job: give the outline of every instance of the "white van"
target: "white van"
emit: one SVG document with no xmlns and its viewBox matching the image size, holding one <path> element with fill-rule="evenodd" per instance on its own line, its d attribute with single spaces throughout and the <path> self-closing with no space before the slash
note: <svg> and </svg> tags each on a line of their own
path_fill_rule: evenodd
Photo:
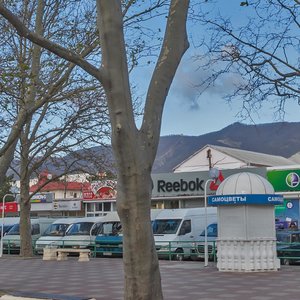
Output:
<svg viewBox="0 0 300 300">
<path fill-rule="evenodd" d="M 207 247 L 208 259 L 213 261 L 216 257 L 217 247 L 216 241 L 218 236 L 218 226 L 216 222 L 212 223 L 207 226 Z M 191 250 L 191 259 L 193 260 L 204 259 L 205 257 L 205 230 L 203 230 L 199 237 L 198 235 L 197 241 L 192 245 L 194 246 Z"/>
<path fill-rule="evenodd" d="M 43 249 L 47 246 L 57 246 L 59 240 L 60 241 L 65 235 L 67 230 L 70 226 L 72 224 L 79 220 L 81 218 L 61 218 L 63 219 L 58 219 L 51 224 L 46 230 L 42 236 L 37 240 L 35 246 L 35 250 L 37 254 L 43 254 Z"/>
<path fill-rule="evenodd" d="M 20 228 L 19 223 L 12 226 L 12 227 L 3 238 L 3 249 L 4 253 L 19 253 L 20 251 Z M 37 240 L 56 219 L 50 218 L 37 218 L 35 219 L 31 219 L 31 232 L 32 240 L 33 246 Z"/>
<path fill-rule="evenodd" d="M 112 211 L 105 215 L 101 221 L 103 225 L 98 227 L 98 231 L 96 233 L 97 237 L 102 236 L 122 236 L 122 228 L 121 224 L 120 219 L 117 212 L 116 211 Z M 160 209 L 152 209 L 151 212 L 151 221 L 155 220 L 156 216 L 163 210 Z"/>
<path fill-rule="evenodd" d="M 121 230 L 121 226 L 120 219 L 117 212 L 115 211 L 111 211 L 113 212 L 110 212 L 102 218 L 101 222 L 100 223 L 102 224 L 98 224 L 96 232 L 96 228 L 94 229 L 96 236 L 114 236 L 119 234 L 119 230 Z"/>
<path fill-rule="evenodd" d="M 19 223 L 19 217 L 7 217 L 3 219 L 3 237 L 12 227 L 12 226 Z M 2 233 L 1 235 L 2 227 L 2 218 L 0 218 L 0 240 L 2 235 Z"/>
<path fill-rule="evenodd" d="M 201 208 L 173 209 L 165 209 L 160 212 L 153 223 L 153 231 L 157 252 L 159 257 L 167 257 L 178 260 L 190 257 L 192 245 L 199 238 L 199 234 L 205 229 L 206 222 L 205 221 L 205 207 Z M 213 207 L 207 207 L 207 223 L 217 222 L 217 208 Z"/>
<path fill-rule="evenodd" d="M 57 242 L 57 245 L 62 248 L 89 248 L 93 247 L 97 231 L 101 225 L 104 217 L 84 217 L 79 219 L 69 227 L 65 236 L 61 240 Z"/>
<path fill-rule="evenodd" d="M 117 212 L 112 212 L 106 216 L 102 223 L 102 227 L 99 227 L 95 241 L 95 253 L 101 256 L 116 256 L 121 257 L 123 254 L 123 235 L 122 228 L 119 217 Z M 151 209 L 151 221 L 153 222 L 158 214 L 161 212 L 161 209 Z"/>
</svg>

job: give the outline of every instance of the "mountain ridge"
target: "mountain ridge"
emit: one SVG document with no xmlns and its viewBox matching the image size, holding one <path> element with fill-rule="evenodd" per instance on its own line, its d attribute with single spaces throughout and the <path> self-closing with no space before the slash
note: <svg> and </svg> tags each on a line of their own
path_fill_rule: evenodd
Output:
<svg viewBox="0 0 300 300">
<path fill-rule="evenodd" d="M 152 171 L 154 173 L 160 173 L 171 172 L 175 166 L 203 147 L 208 144 L 233 148 L 281 156 L 288 158 L 300 152 L 300 122 L 284 122 L 249 125 L 237 122 L 220 130 L 197 136 L 173 135 L 161 136 L 156 157 Z"/>
<path fill-rule="evenodd" d="M 300 164 L 300 122 L 286 122 L 272 123 L 253 125 L 248 125 L 236 122 L 220 130 L 197 136 L 189 136 L 180 134 L 174 135 L 161 136 L 160 139 L 156 156 L 151 173 L 167 173 L 172 172 L 175 167 L 193 154 L 207 145 L 213 145 L 234 148 L 268 154 L 282 156 L 286 158 L 292 157 L 296 164 Z M 96 174 L 100 172 L 109 172 L 116 175 L 115 162 L 110 144 L 105 146 L 95 146 L 88 149 L 82 149 L 71 153 L 62 158 L 56 158 L 46 161 L 39 171 L 47 170 L 54 174 L 64 173 L 64 166 L 72 166 L 70 170 L 73 173 L 78 171 Z M 18 165 L 17 160 L 14 165 Z"/>
</svg>

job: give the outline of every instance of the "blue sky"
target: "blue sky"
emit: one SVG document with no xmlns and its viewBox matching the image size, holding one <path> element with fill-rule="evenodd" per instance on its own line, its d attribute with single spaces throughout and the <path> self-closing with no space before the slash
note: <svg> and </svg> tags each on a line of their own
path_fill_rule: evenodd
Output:
<svg viewBox="0 0 300 300">
<path fill-rule="evenodd" d="M 271 104 L 264 103 L 263 109 L 258 112 L 250 118 L 243 120 L 237 116 L 240 110 L 241 102 L 238 98 L 230 105 L 221 97 L 225 95 L 226 85 L 230 86 L 230 82 L 223 85 L 224 91 L 220 88 L 202 95 L 198 98 L 196 89 L 192 87 L 191 80 L 197 78 L 197 67 L 189 67 L 186 71 L 185 67 L 192 55 L 188 50 L 177 72 L 170 90 L 165 106 L 163 117 L 161 132 L 161 136 L 176 134 L 181 134 L 185 135 L 196 136 L 219 130 L 235 122 L 241 122 L 247 124 L 253 124 L 270 123 L 279 121 L 274 109 Z M 296 122 L 300 121 L 300 106 L 294 102 L 290 102 L 286 107 L 286 114 L 284 120 L 291 122 Z M 139 84 L 140 88 L 148 83 L 147 79 L 151 74 L 150 70 L 145 69 L 140 73 L 143 80 L 140 80 Z"/>
<path fill-rule="evenodd" d="M 233 103 L 229 104 L 222 98 L 225 94 L 224 91 L 230 89 L 230 82 L 223 82 L 223 86 L 197 97 L 197 91 L 191 87 L 190 81 L 197 78 L 196 66 L 188 68 L 188 71 L 183 71 L 184 67 L 192 54 L 187 53 L 176 75 L 165 106 L 162 126 L 161 135 L 177 134 L 192 135 L 201 135 L 210 132 L 219 130 L 235 122 L 240 122 L 250 124 L 270 123 L 279 121 L 272 104 L 265 102 L 262 110 L 250 116 L 252 119 L 248 118 L 244 120 L 237 116 L 241 108 L 241 100 L 235 99 Z M 285 121 L 296 122 L 300 121 L 300 106 L 294 102 L 290 102 L 286 108 Z"/>
<path fill-rule="evenodd" d="M 237 98 L 230 105 L 222 98 L 232 87 L 232 83 L 236 78 L 228 76 L 218 86 L 211 89 L 203 95 L 198 96 L 198 92 L 193 86 L 197 83 L 197 79 L 202 78 L 207 74 L 201 70 L 199 70 L 193 59 L 198 50 L 194 48 L 191 42 L 191 46 L 186 53 L 180 65 L 175 77 L 168 96 L 165 107 L 163 117 L 161 136 L 173 134 L 180 134 L 198 136 L 210 132 L 219 130 L 235 122 L 242 122 L 248 124 L 252 124 L 269 123 L 283 120 L 276 115 L 272 104 L 266 102 L 261 109 L 257 113 L 246 119 L 240 119 L 237 115 L 241 108 L 241 101 Z M 241 1 L 237 0 L 228 1 L 224 7 L 224 2 L 218 0 L 216 2 L 222 10 L 222 14 L 233 15 L 235 23 L 240 25 L 245 21 L 245 17 L 244 13 L 246 8 L 239 5 Z M 152 66 L 142 68 L 138 68 L 133 75 L 138 88 L 138 93 L 145 94 L 152 71 Z M 286 107 L 284 121 L 297 122 L 299 121 L 300 106 L 295 101 L 289 103 Z M 198 28 L 193 27 L 188 29 L 190 34 L 201 36 L 204 33 Z"/>
</svg>

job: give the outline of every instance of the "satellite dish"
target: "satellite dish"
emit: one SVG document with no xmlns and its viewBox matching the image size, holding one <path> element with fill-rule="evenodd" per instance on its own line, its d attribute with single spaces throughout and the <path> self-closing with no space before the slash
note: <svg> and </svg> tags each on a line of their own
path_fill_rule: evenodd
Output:
<svg viewBox="0 0 300 300">
<path fill-rule="evenodd" d="M 216 168 L 212 168 L 209 170 L 209 174 L 210 178 L 215 179 L 217 179 L 219 176 L 220 171 Z"/>
</svg>

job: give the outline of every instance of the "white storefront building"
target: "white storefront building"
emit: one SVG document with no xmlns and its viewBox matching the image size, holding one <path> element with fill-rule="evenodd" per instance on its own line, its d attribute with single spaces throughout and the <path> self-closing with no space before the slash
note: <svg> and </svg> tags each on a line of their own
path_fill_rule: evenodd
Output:
<svg viewBox="0 0 300 300">
<path fill-rule="evenodd" d="M 209 172 L 210 168 L 217 168 L 220 172 L 216 182 L 208 184 L 207 195 L 214 194 L 220 183 L 227 177 L 236 173 L 245 171 L 254 173 L 267 178 L 267 167 L 284 166 L 291 166 L 295 163 L 284 157 L 231 148 L 212 145 L 207 145 L 196 152 L 174 168 L 173 173 L 161 174 L 153 174 L 152 178 L 154 186 L 152 196 L 152 206 L 158 208 L 183 208 L 204 206 L 204 189 L 206 181 L 210 179 Z M 187 182 L 187 189 L 185 189 L 185 182 Z"/>
<path fill-rule="evenodd" d="M 171 208 L 183 208 L 200 207 L 204 206 L 204 190 L 206 182 L 210 179 L 209 172 L 210 168 L 216 168 L 221 172 L 215 182 L 211 182 L 207 186 L 207 195 L 214 194 L 218 186 L 224 179 L 233 174 L 244 171 L 251 172 L 267 178 L 267 168 L 280 168 L 277 166 L 285 166 L 291 168 L 296 168 L 293 162 L 283 157 L 232 148 L 210 145 L 206 145 L 174 168 L 172 173 L 152 174 L 153 185 L 152 200 L 152 207 L 160 209 Z M 45 199 L 34 199 L 38 197 L 36 195 L 32 200 L 32 204 L 31 208 L 33 216 L 100 216 L 106 214 L 107 212 L 116 210 L 116 182 L 111 180 L 104 180 L 96 182 L 90 184 L 79 176 L 79 180 L 72 178 L 72 182 L 67 179 L 59 182 L 55 182 L 45 185 L 39 193 Z M 31 189 L 32 193 L 42 182 L 44 177 L 50 176 L 46 173 L 41 175 L 39 179 Z"/>
<path fill-rule="evenodd" d="M 167 208 L 181 208 L 200 207 L 204 206 L 204 190 L 206 181 L 210 179 L 209 173 L 209 169 L 213 167 L 221 171 L 219 177 L 215 182 L 208 185 L 207 191 L 207 195 L 214 194 L 221 181 L 233 174 L 244 171 L 251 172 L 267 178 L 267 167 L 271 167 L 287 165 L 291 166 L 295 163 L 283 157 L 225 147 L 210 145 L 206 145 L 174 168 L 173 173 L 152 174 L 153 185 L 152 198 L 152 208 L 164 209 Z M 103 214 L 104 211 L 116 210 L 116 199 L 113 197 L 100 199 L 92 198 L 83 200 L 86 215 L 95 216 Z"/>
</svg>

